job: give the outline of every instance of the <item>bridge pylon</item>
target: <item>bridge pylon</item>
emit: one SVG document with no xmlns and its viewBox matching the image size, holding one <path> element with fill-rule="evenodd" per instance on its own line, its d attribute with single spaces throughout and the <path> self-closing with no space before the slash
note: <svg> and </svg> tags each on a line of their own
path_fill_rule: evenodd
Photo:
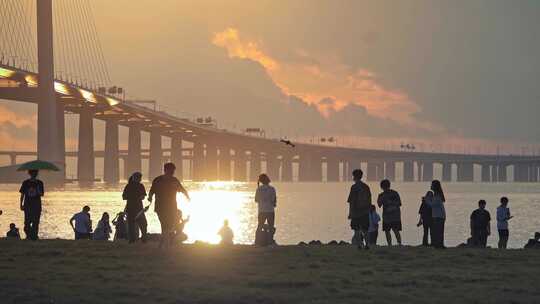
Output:
<svg viewBox="0 0 540 304">
<path fill-rule="evenodd" d="M 53 39 L 53 10 L 52 0 L 36 0 L 37 16 L 38 68 L 38 88 L 39 92 L 38 115 L 38 140 L 37 147 L 39 159 L 53 162 L 63 169 L 59 174 L 53 174 L 47 175 L 47 179 L 51 179 L 64 182 L 65 174 L 65 150 L 64 127 L 64 115 L 63 108 L 58 106 L 54 84 L 54 62 Z"/>
</svg>

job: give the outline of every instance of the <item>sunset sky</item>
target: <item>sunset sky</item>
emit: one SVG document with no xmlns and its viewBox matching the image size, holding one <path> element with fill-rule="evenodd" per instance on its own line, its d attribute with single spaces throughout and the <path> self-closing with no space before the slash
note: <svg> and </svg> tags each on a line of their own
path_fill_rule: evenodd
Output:
<svg viewBox="0 0 540 304">
<path fill-rule="evenodd" d="M 94 13 L 111 76 L 115 84 L 125 87 L 130 96 L 155 100 L 173 110 L 214 117 L 226 128 L 264 127 L 274 135 L 310 137 L 320 135 L 362 139 L 361 143 L 410 141 L 446 145 L 470 143 L 487 146 L 536 144 L 540 143 L 540 2 L 536 1 L 309 1 L 259 1 L 93 0 Z M 23 147 L 34 140 L 31 107 L 2 102 L 0 108 L 0 141 L 6 144 L 16 133 L 18 146 Z M 68 132 L 70 143 L 77 132 Z M 68 125 L 77 123 L 71 117 Z"/>
</svg>

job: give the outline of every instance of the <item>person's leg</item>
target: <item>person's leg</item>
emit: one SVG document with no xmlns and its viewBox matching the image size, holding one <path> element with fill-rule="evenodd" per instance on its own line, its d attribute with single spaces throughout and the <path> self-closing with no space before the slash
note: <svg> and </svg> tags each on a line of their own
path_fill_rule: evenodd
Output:
<svg viewBox="0 0 540 304">
<path fill-rule="evenodd" d="M 392 246 L 392 240 L 390 232 L 391 228 L 390 227 L 390 223 L 387 222 L 383 222 L 383 231 L 384 231 L 388 246 Z"/>
<path fill-rule="evenodd" d="M 274 241 L 275 227 L 275 213 L 273 212 L 269 213 L 268 213 L 266 217 L 268 224 L 270 228 L 270 241 L 273 245 Z"/>
<path fill-rule="evenodd" d="M 146 242 L 147 238 L 147 222 L 146 218 L 144 214 L 142 214 L 137 220 L 138 221 L 136 223 L 138 227 L 135 232 L 138 233 L 139 228 L 141 232 L 141 239 L 143 243 Z"/>
<path fill-rule="evenodd" d="M 436 219 L 432 219 L 432 222 L 430 228 L 430 232 L 431 244 L 433 247 L 437 247 L 437 224 Z"/>
<path fill-rule="evenodd" d="M 444 242 L 445 224 L 445 219 L 441 219 L 440 222 L 439 240 L 440 249 L 441 248 L 445 248 Z"/>
<path fill-rule="evenodd" d="M 481 246 L 482 248 L 486 248 L 487 246 L 487 240 L 488 236 L 487 231 L 485 232 L 483 232 L 481 238 Z"/>
<path fill-rule="evenodd" d="M 130 244 L 136 241 L 136 235 L 138 228 L 137 224 L 135 222 L 135 218 L 129 214 L 127 216 L 128 240 Z"/>
<path fill-rule="evenodd" d="M 505 234 L 503 240 L 503 249 L 507 249 L 507 245 L 509 238 L 509 230 L 505 230 Z"/>
<path fill-rule="evenodd" d="M 398 229 L 393 229 L 393 231 L 395 235 L 398 245 L 401 246 L 402 244 L 402 242 L 400 232 Z"/>
<path fill-rule="evenodd" d="M 39 229 L 41 213 L 41 210 L 37 210 L 33 215 L 33 222 L 32 226 L 33 230 L 33 240 L 38 240 L 39 238 Z"/>
<path fill-rule="evenodd" d="M 31 232 L 32 234 L 31 225 L 31 215 L 29 211 L 30 210 L 25 209 L 24 212 L 24 230 L 26 237 L 26 239 L 31 239 Z"/>
<path fill-rule="evenodd" d="M 423 223 L 423 234 L 422 245 L 425 246 L 429 246 L 428 236 L 429 232 L 429 226 L 427 224 Z"/>
</svg>

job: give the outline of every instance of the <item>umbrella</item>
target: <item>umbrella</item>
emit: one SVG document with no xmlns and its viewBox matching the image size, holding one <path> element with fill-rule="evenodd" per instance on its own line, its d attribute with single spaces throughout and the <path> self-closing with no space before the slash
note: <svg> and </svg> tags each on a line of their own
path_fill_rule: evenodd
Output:
<svg viewBox="0 0 540 304">
<path fill-rule="evenodd" d="M 34 160 L 23 164 L 16 170 L 19 171 L 40 170 L 55 171 L 60 171 L 60 170 L 57 166 L 50 162 L 38 160 Z"/>
</svg>

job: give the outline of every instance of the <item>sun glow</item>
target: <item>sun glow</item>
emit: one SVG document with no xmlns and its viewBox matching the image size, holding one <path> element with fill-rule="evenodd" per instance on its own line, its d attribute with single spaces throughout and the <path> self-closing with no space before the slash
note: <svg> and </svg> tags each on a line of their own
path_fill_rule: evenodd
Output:
<svg viewBox="0 0 540 304">
<path fill-rule="evenodd" d="M 228 220 L 230 226 L 235 233 L 235 243 L 247 243 L 251 241 L 256 223 L 256 207 L 252 200 L 251 193 L 245 190 L 245 184 L 230 182 L 211 182 L 207 183 L 199 184 L 200 188 L 194 191 L 190 191 L 191 202 L 185 202 L 185 198 L 179 193 L 177 201 L 181 201 L 180 208 L 183 212 L 184 219 L 190 215 L 190 220 L 186 225 L 184 232 L 188 235 L 188 242 L 201 241 L 215 244 L 219 243 L 220 238 L 217 234 L 222 225 L 224 220 Z"/>
</svg>

